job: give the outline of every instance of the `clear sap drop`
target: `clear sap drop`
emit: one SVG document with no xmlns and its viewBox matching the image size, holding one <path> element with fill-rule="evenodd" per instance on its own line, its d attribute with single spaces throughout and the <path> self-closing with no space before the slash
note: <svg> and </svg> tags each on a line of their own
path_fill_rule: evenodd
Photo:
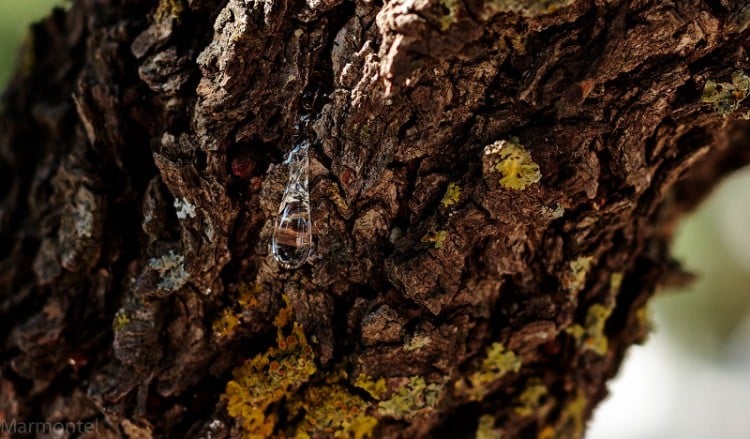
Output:
<svg viewBox="0 0 750 439">
<path fill-rule="evenodd" d="M 312 247 L 312 229 L 308 183 L 309 161 L 308 156 L 309 142 L 303 141 L 290 152 L 286 162 L 289 168 L 289 180 L 282 199 L 274 228 L 272 242 L 272 252 L 275 259 L 285 268 L 296 268 L 302 265 L 309 257 Z"/>
</svg>

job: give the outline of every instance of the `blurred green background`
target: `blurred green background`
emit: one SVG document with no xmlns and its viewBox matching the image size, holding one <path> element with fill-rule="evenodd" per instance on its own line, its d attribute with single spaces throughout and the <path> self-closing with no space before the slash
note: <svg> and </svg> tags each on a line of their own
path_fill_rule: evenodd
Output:
<svg viewBox="0 0 750 439">
<path fill-rule="evenodd" d="M 685 439 L 716 437 L 727 439 L 745 439 L 750 437 L 750 418 L 743 409 L 750 406 L 750 170 L 736 172 L 699 210 L 680 225 L 673 251 L 689 270 L 699 275 L 699 280 L 684 291 L 663 291 L 650 307 L 655 330 L 646 346 L 633 348 L 620 375 L 611 386 L 612 396 L 598 409 L 588 435 L 589 439 L 660 439 L 670 437 Z M 0 5 L 0 86 L 4 89 L 16 62 L 19 47 L 27 32 L 28 24 L 45 16 L 52 7 L 64 5 L 64 0 L 26 0 L 19 2 L 4 0 Z"/>
<path fill-rule="evenodd" d="M 0 83 L 3 89 L 11 74 L 17 58 L 20 43 L 27 35 L 29 23 L 36 21 L 47 15 L 52 7 L 63 5 L 63 0 L 23 0 L 19 1 L 3 0 L 0 4 Z"/>
</svg>

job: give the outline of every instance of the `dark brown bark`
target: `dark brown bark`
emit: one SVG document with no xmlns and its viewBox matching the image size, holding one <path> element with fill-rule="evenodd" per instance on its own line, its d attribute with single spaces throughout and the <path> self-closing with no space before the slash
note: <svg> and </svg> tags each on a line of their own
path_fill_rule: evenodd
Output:
<svg viewBox="0 0 750 439">
<path fill-rule="evenodd" d="M 643 309 L 656 287 L 688 278 L 669 256 L 668 245 L 675 220 L 694 207 L 723 176 L 750 161 L 746 74 L 750 8 L 739 1 L 508 0 L 504 1 L 400 0 L 390 2 L 195 0 L 80 0 L 35 26 L 20 69 L 4 97 L 0 123 L 0 419 L 61 421 L 100 420 L 98 437 L 254 437 L 262 435 L 328 437 L 578 437 L 629 347 L 648 333 Z M 300 138 L 311 140 L 311 192 L 315 253 L 308 263 L 296 270 L 282 270 L 267 250 L 286 177 L 283 157 Z M 311 125 L 295 130 L 304 115 L 312 117 Z"/>
</svg>

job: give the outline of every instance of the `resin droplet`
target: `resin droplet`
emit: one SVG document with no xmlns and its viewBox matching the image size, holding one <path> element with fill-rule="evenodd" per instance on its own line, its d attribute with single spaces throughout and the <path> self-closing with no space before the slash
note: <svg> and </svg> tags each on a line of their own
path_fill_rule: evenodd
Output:
<svg viewBox="0 0 750 439">
<path fill-rule="evenodd" d="M 312 247 L 312 227 L 308 183 L 309 160 L 308 156 L 309 142 L 303 141 L 290 152 L 286 162 L 289 168 L 289 181 L 283 196 L 275 224 L 272 241 L 272 252 L 276 260 L 285 268 L 296 268 L 302 265 L 309 257 Z"/>
</svg>

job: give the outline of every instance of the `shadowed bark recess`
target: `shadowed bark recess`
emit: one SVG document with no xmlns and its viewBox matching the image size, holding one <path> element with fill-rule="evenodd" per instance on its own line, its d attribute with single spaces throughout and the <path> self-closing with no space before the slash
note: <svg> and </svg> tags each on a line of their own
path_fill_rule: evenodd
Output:
<svg viewBox="0 0 750 439">
<path fill-rule="evenodd" d="M 19 68 L 2 101 L 0 127 L 0 421 L 98 421 L 97 437 L 381 437 L 578 438 L 630 345 L 644 340 L 648 330 L 645 305 L 656 288 L 690 278 L 669 256 L 668 245 L 675 220 L 695 206 L 723 176 L 750 161 L 748 116 L 750 8 L 739 1 L 501 0 L 288 1 L 284 0 L 78 0 L 33 27 L 24 47 Z M 284 157 L 299 140 L 310 141 L 310 192 L 314 240 L 313 257 L 299 269 L 283 270 L 268 251 L 273 225 L 287 179 Z"/>
</svg>

